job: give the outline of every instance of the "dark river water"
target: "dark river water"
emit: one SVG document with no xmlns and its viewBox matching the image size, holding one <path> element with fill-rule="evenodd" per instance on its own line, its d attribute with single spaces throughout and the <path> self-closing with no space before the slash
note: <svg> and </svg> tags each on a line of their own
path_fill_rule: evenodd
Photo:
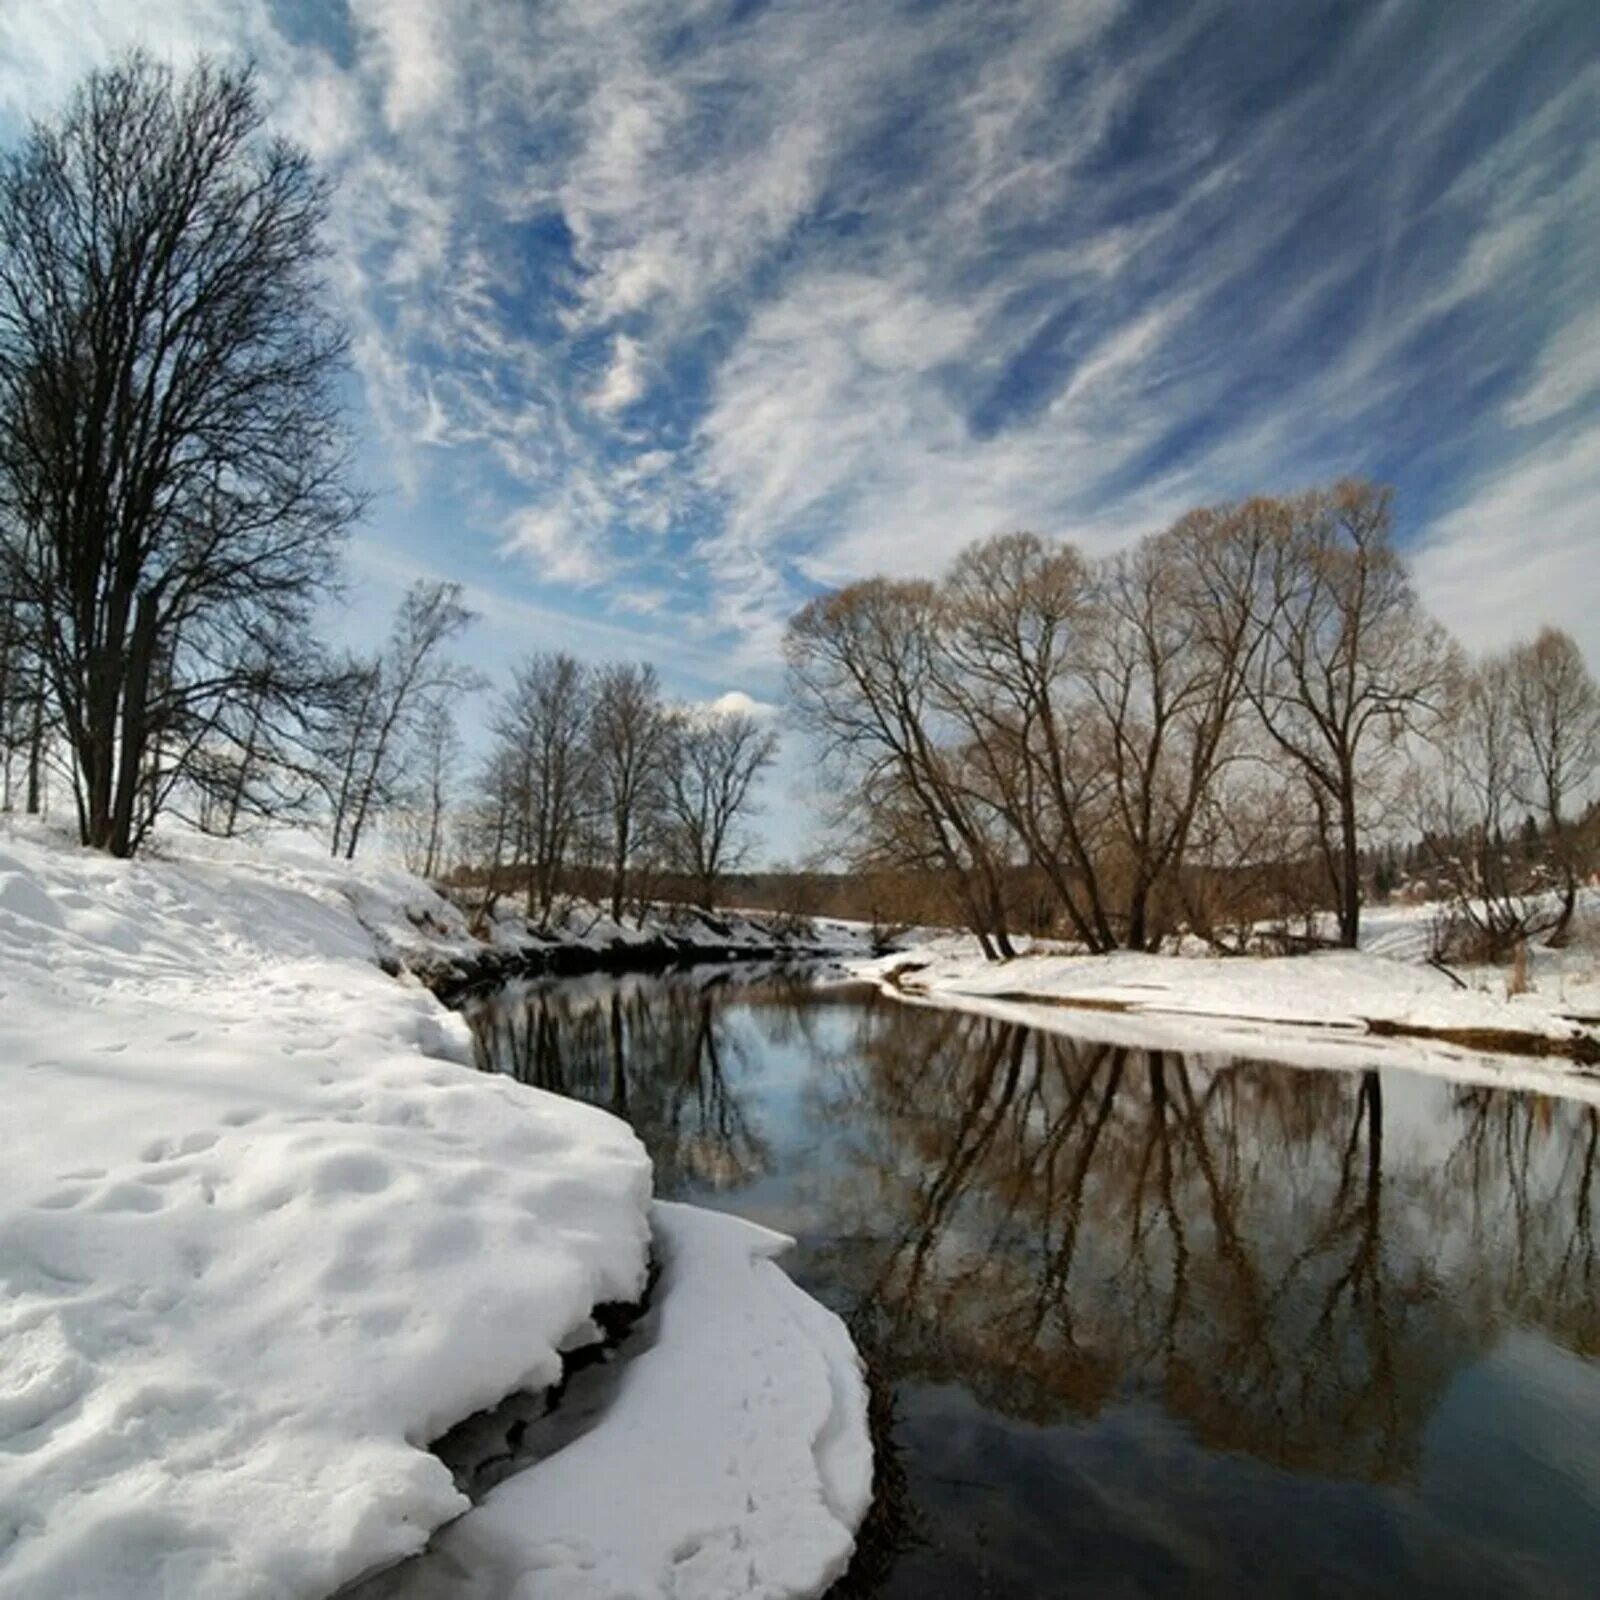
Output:
<svg viewBox="0 0 1600 1600">
<path fill-rule="evenodd" d="M 725 1208 L 795 1235 L 788 1271 L 848 1320 L 881 1385 L 878 1506 L 843 1593 L 899 1596 L 1600 1594 L 1600 1292 L 1594 1223 L 1600 1119 L 1591 1103 L 1460 1085 L 1395 1069 L 1342 1073 L 1095 1044 L 792 976 L 701 973 L 512 985 L 470 1007 L 484 1066 L 605 1106 L 630 1120 L 654 1156 L 658 1194 Z"/>
</svg>

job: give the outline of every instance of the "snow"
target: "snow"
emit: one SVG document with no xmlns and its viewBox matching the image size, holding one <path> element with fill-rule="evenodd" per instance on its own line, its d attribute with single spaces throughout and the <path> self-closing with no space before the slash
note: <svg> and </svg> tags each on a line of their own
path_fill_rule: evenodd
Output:
<svg viewBox="0 0 1600 1600">
<path fill-rule="evenodd" d="M 986 962 L 973 939 L 953 934 L 928 938 L 911 950 L 848 966 L 905 998 L 995 1014 L 1028 1024 L 1113 1043 L 1263 1056 L 1302 1065 L 1340 1068 L 1395 1061 L 1468 1079 L 1542 1087 L 1578 1082 L 1600 1090 L 1600 1081 L 1580 1067 L 1467 1048 L 1458 1042 L 1375 1034 L 1374 1025 L 1450 1032 L 1511 1032 L 1548 1043 L 1554 1056 L 1581 1036 L 1600 1043 L 1593 1021 L 1600 1013 L 1600 963 L 1590 942 L 1562 952 L 1538 950 L 1533 957 L 1534 992 L 1508 997 L 1502 969 L 1468 969 L 1465 989 L 1426 962 L 1428 907 L 1371 916 L 1363 948 L 1274 958 L 1123 952 L 1089 956 L 1041 945 L 1010 961 Z"/>
<path fill-rule="evenodd" d="M 510 1600 L 615 1600 L 635 1596 L 768 1600 L 817 1594 L 844 1571 L 871 1494 L 872 1468 L 862 1367 L 842 1322 L 795 1286 L 772 1259 L 793 1241 L 730 1215 L 658 1201 L 655 1232 L 662 1255 L 661 1312 L 654 1343 L 627 1365 L 618 1391 L 598 1425 L 556 1455 L 508 1480 L 436 1541 L 438 1562 L 388 1591 L 396 1600 L 473 1596 Z"/>
<path fill-rule="evenodd" d="M 605 909 L 582 899 L 563 900 L 546 921 L 529 919 L 521 897 L 501 897 L 480 936 L 472 928 L 483 923 L 475 889 L 451 890 L 448 900 L 397 869 L 370 871 L 364 867 L 362 883 L 350 887 L 355 909 L 374 935 L 384 956 L 446 992 L 489 978 L 532 972 L 574 973 L 637 966 L 656 967 L 682 960 L 745 959 L 811 959 L 868 954 L 873 947 L 870 925 L 836 918 L 796 922 L 768 913 L 730 909 L 712 912 L 684 905 L 653 904 L 637 919 L 614 920 Z"/>
<path fill-rule="evenodd" d="M 800 956 L 866 952 L 870 947 L 872 929 L 866 922 L 821 917 L 792 923 L 771 913 L 730 908 L 713 912 L 689 905 L 651 904 L 639 918 L 614 920 L 607 909 L 582 899 L 563 900 L 546 923 L 527 917 L 520 896 L 499 899 L 484 941 L 495 949 L 510 952 L 546 951 L 556 948 L 602 951 L 649 947 L 667 943 L 689 954 L 697 950 L 714 951 L 788 952 Z"/>
<path fill-rule="evenodd" d="M 650 1164 L 631 1130 L 605 1113 L 471 1069 L 468 1031 L 414 980 L 387 975 L 376 961 L 466 937 L 459 915 L 425 885 L 392 868 L 346 865 L 288 841 L 259 850 L 183 839 L 174 859 L 116 862 L 19 828 L 0 836 L 0 1343 L 0 1597 L 33 1600 L 320 1596 L 415 1551 L 467 1505 L 426 1441 L 512 1391 L 550 1385 L 597 1302 L 638 1298 L 650 1250 Z M 747 1237 L 743 1280 L 727 1245 L 699 1237 L 725 1225 L 662 1212 L 681 1258 L 662 1318 L 702 1388 L 724 1363 L 766 1408 L 756 1429 L 720 1438 L 736 1417 L 694 1411 L 644 1380 L 629 1389 L 631 1426 L 653 1440 L 673 1515 L 734 1539 L 785 1581 L 835 1571 L 863 1498 L 865 1433 L 850 1385 L 850 1344 Z M 725 1484 L 691 1495 L 686 1472 L 708 1452 L 724 1454 L 761 1487 L 742 1521 Z M 674 1530 L 639 1476 L 595 1506 L 591 1537 L 601 1539 L 607 1517 Z M 717 1296 L 737 1286 L 744 1325 L 723 1328 Z M 554 1458 L 541 1473 L 559 1486 L 566 1471 Z"/>
</svg>

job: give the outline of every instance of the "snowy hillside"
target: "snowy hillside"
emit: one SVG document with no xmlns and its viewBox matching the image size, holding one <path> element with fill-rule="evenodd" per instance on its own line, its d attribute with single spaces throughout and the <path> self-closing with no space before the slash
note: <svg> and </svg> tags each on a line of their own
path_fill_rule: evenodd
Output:
<svg viewBox="0 0 1600 1600">
<path fill-rule="evenodd" d="M 637 1299 L 645 1282 L 650 1244 L 650 1168 L 626 1125 L 593 1109 L 470 1070 L 467 1030 L 414 980 L 388 976 L 375 960 L 431 921 L 451 935 L 449 908 L 414 878 L 283 849 L 270 854 L 184 841 L 180 860 L 111 861 L 38 833 L 0 833 L 0 1064 L 6 1105 L 0 1162 L 0 1597 L 33 1600 L 319 1596 L 422 1547 L 432 1530 L 467 1508 L 444 1465 L 422 1447 L 450 1424 L 516 1389 L 549 1385 L 596 1302 Z M 797 1410 L 795 1460 L 811 1461 L 811 1490 L 828 1467 L 812 1436 L 829 1428 L 865 1442 L 863 1405 Z M 833 1564 L 840 1564 L 865 1503 L 834 1519 Z M 779 1356 L 755 1339 L 745 1361 L 770 1386 Z M 817 1351 L 854 1363 L 843 1331 L 812 1340 Z"/>
</svg>

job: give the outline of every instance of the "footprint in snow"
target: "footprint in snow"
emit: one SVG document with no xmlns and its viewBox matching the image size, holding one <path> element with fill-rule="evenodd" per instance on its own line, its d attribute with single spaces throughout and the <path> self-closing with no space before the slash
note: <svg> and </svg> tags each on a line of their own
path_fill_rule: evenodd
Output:
<svg viewBox="0 0 1600 1600">
<path fill-rule="evenodd" d="M 219 1135 L 214 1132 L 202 1130 L 190 1133 L 175 1139 L 159 1139 L 145 1146 L 139 1155 L 142 1161 L 152 1163 L 170 1160 L 183 1156 L 198 1154 L 211 1149 L 218 1141 Z"/>
<path fill-rule="evenodd" d="M 101 1194 L 93 1207 L 94 1211 L 108 1213 L 150 1213 L 163 1209 L 165 1202 L 160 1190 L 143 1183 L 128 1182 L 115 1184 Z"/>
<path fill-rule="evenodd" d="M 0 1377 L 0 1439 L 6 1452 L 21 1454 L 40 1446 L 76 1406 L 91 1381 L 91 1370 L 73 1349 L 58 1320 L 52 1316 L 7 1333 L 7 1363 Z"/>
</svg>

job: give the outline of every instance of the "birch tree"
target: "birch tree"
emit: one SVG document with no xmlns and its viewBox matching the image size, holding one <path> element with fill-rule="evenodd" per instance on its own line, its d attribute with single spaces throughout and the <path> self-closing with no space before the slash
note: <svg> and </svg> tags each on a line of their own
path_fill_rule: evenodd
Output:
<svg viewBox="0 0 1600 1600">
<path fill-rule="evenodd" d="M 331 854 L 353 859 L 372 818 L 395 800 L 402 780 L 399 757 L 436 707 L 480 687 L 479 676 L 449 657 L 448 647 L 474 619 L 463 603 L 460 584 L 419 579 L 401 600 L 385 650 L 372 660 L 352 662 L 343 675 L 345 703 L 333 721 L 326 781 L 331 805 Z"/>
</svg>

